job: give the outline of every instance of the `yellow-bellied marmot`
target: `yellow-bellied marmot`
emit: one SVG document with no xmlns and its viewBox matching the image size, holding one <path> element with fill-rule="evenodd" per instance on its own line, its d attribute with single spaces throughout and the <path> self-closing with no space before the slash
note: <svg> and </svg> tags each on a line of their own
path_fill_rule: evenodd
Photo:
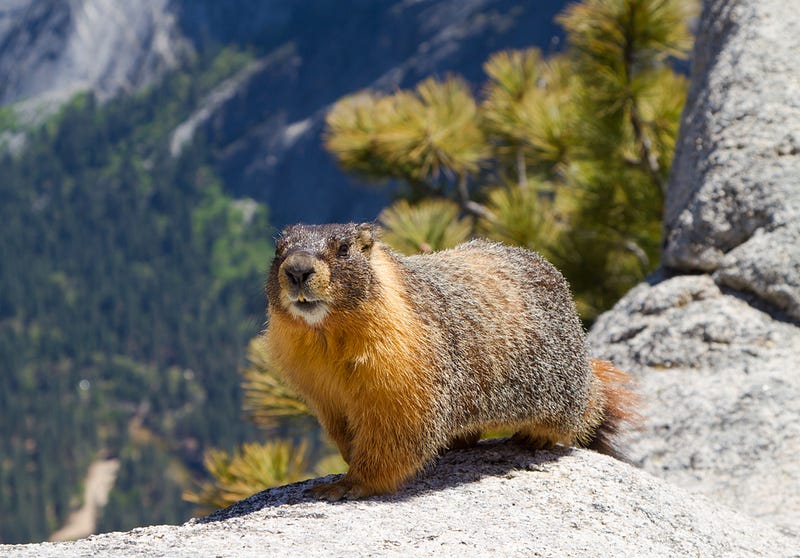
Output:
<svg viewBox="0 0 800 558">
<path fill-rule="evenodd" d="M 533 251 L 477 240 L 434 254 L 403 257 L 376 239 L 376 228 L 369 223 L 313 226 L 297 225 L 286 228 L 276 243 L 276 253 L 266 285 L 270 313 L 265 336 L 272 362 L 292 386 L 305 398 L 349 464 L 349 472 L 340 481 L 317 488 L 318 496 L 329 499 L 352 498 L 393 491 L 445 448 L 476 442 L 485 429 L 509 428 L 516 432 L 515 438 L 538 448 L 559 444 L 587 446 L 612 454 L 611 439 L 621 424 L 632 417 L 633 394 L 622 386 L 628 378 L 608 363 L 588 358 L 584 333 L 565 279 L 553 266 Z"/>
</svg>

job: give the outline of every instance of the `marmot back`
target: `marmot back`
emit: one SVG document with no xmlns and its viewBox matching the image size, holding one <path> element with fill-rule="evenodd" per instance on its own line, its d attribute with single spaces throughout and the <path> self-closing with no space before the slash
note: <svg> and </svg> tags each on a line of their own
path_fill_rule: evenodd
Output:
<svg viewBox="0 0 800 558">
<path fill-rule="evenodd" d="M 611 452 L 611 435 L 631 416 L 632 394 L 621 386 L 627 377 L 607 363 L 589 360 L 581 324 L 565 279 L 550 263 L 531 251 L 478 240 L 438 253 L 406 257 L 398 255 L 376 239 L 376 228 L 368 224 L 289 226 L 280 237 L 267 283 L 269 323 L 265 334 L 273 364 L 304 397 L 351 466 L 344 479 L 317 490 L 323 498 L 336 499 L 393 491 L 444 448 L 476 442 L 486 429 L 507 428 L 516 431 L 515 439 L 536 448 L 557 444 L 592 446 Z"/>
</svg>

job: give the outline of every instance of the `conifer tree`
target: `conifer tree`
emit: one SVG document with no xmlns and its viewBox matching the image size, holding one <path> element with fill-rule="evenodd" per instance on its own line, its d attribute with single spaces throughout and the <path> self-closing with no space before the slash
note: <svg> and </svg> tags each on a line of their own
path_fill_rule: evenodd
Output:
<svg viewBox="0 0 800 558">
<path fill-rule="evenodd" d="M 295 445 L 287 440 L 260 443 L 247 443 L 232 454 L 214 448 L 205 454 L 204 467 L 213 476 L 213 481 L 203 481 L 197 490 L 184 492 L 184 499 L 198 505 L 203 514 L 228 506 L 257 492 L 266 488 L 297 481 L 308 477 L 306 455 L 307 455 L 306 442 Z"/>
<path fill-rule="evenodd" d="M 591 318 L 608 307 L 653 269 L 658 260 L 664 187 L 671 162 L 680 115 L 687 89 L 687 80 L 669 67 L 669 59 L 684 57 L 692 42 L 686 25 L 694 7 L 694 2 L 675 0 L 587 0 L 570 6 L 556 19 L 564 26 L 569 42 L 568 54 L 577 80 L 572 100 L 578 115 L 571 160 L 565 180 L 570 198 L 569 226 L 559 240 L 557 263 L 572 282 L 583 315 Z"/>
<path fill-rule="evenodd" d="M 459 216 L 459 205 L 447 199 L 432 199 L 428 198 L 413 206 L 403 198 L 380 214 L 379 220 L 386 229 L 384 240 L 403 254 L 426 253 L 453 247 L 467 240 L 473 231 L 473 219 L 468 216 Z"/>
<path fill-rule="evenodd" d="M 336 103 L 327 120 L 326 145 L 343 168 L 375 181 L 400 180 L 399 194 L 404 200 L 388 210 L 387 237 L 400 246 L 429 246 L 419 241 L 435 224 L 421 221 L 414 231 L 414 205 L 426 198 L 445 198 L 458 204 L 461 214 L 474 216 L 472 232 L 540 250 L 564 271 L 573 286 L 582 315 L 589 320 L 609 306 L 654 267 L 658 255 L 663 192 L 688 83 L 670 67 L 670 60 L 685 56 L 692 40 L 686 24 L 696 3 L 692 0 L 586 0 L 569 6 L 558 18 L 567 33 L 567 51 L 546 60 L 536 49 L 495 53 L 485 64 L 487 78 L 480 103 L 462 80 L 451 77 L 443 81 L 428 78 L 413 91 L 399 91 L 392 95 L 365 91 Z"/>
<path fill-rule="evenodd" d="M 345 168 L 369 178 L 402 180 L 407 188 L 406 195 L 413 199 L 432 196 L 457 196 L 466 211 L 481 211 L 471 204 L 467 189 L 468 178 L 477 173 L 488 152 L 477 117 L 478 107 L 466 83 L 461 79 L 450 77 L 442 81 L 431 78 L 424 80 L 412 91 L 401 91 L 389 96 L 373 93 L 362 93 L 347 97 L 336 104 L 327 117 L 326 147 L 337 155 L 339 161 Z"/>
<path fill-rule="evenodd" d="M 484 70 L 489 78 L 484 88 L 484 100 L 481 106 L 482 125 L 490 141 L 495 158 L 506 182 L 514 180 L 519 187 L 525 188 L 530 174 L 551 178 L 558 176 L 567 160 L 568 149 L 572 141 L 570 136 L 575 127 L 577 115 L 571 102 L 571 88 L 574 82 L 569 61 L 564 55 L 557 55 L 545 61 L 537 48 L 520 51 L 502 51 L 492 55 L 484 65 Z"/>
</svg>

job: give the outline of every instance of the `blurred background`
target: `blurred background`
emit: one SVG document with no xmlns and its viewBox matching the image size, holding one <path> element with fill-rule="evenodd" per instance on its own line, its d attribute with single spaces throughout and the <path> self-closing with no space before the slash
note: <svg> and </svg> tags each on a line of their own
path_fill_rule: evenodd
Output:
<svg viewBox="0 0 800 558">
<path fill-rule="evenodd" d="M 389 243 L 403 253 L 434 251 L 478 235 L 539 250 L 567 274 L 587 325 L 658 264 L 663 193 L 687 85 L 685 77 L 695 3 L 689 0 L 556 1 L 456 0 L 140 0 L 2 0 L 0 8 L 0 544 L 71 538 L 147 524 L 180 522 L 274 484 L 338 470 L 343 466 L 300 402 L 271 374 L 257 336 L 265 321 L 263 284 L 277 230 L 288 223 L 379 220 Z"/>
</svg>

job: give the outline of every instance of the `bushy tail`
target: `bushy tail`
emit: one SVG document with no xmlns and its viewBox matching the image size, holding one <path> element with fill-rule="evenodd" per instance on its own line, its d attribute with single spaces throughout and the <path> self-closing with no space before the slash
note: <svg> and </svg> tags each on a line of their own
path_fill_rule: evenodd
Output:
<svg viewBox="0 0 800 558">
<path fill-rule="evenodd" d="M 641 397 L 632 389 L 634 382 L 632 377 L 614 367 L 610 362 L 594 359 L 590 361 L 594 376 L 594 392 L 592 399 L 595 405 L 602 408 L 594 410 L 599 416 L 599 423 L 591 435 L 586 447 L 624 461 L 628 461 L 619 444 L 621 435 L 628 430 L 641 428 L 643 418 L 639 411 L 641 404 Z"/>
</svg>

